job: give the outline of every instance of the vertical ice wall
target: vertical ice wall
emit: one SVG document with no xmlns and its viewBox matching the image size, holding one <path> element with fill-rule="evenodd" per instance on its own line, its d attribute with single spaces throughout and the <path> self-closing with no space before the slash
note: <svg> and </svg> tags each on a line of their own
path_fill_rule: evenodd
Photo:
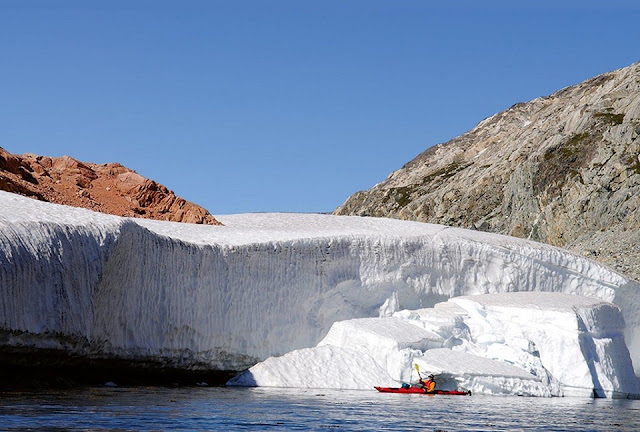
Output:
<svg viewBox="0 0 640 432">
<path fill-rule="evenodd" d="M 401 309 L 427 307 L 456 295 L 519 291 L 555 291 L 594 296 L 620 304 L 631 331 L 640 326 L 637 311 L 637 284 L 595 263 L 555 248 L 506 237 L 418 223 L 392 220 L 321 215 L 246 215 L 219 217 L 226 227 L 216 227 L 119 218 L 0 193 L 0 322 L 5 333 L 11 333 L 11 344 L 47 337 L 57 340 L 72 338 L 87 354 L 161 358 L 176 365 L 240 369 L 266 357 L 317 344 L 336 320 L 376 316 L 381 305 L 391 297 Z"/>
<path fill-rule="evenodd" d="M 0 327 L 5 330 L 17 330 L 34 334 L 60 334 L 83 337 L 92 331 L 94 291 L 103 273 L 104 264 L 112 246 L 116 241 L 118 232 L 124 221 L 119 220 L 110 225 L 103 225 L 98 230 L 87 227 L 34 221 L 8 223 L 0 219 Z"/>
</svg>

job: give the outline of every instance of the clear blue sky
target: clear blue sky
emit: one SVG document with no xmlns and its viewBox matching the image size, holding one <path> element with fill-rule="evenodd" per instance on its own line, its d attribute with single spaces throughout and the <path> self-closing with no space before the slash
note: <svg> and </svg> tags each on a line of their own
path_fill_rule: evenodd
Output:
<svg viewBox="0 0 640 432">
<path fill-rule="evenodd" d="M 118 162 L 171 188 L 178 194 L 209 209 L 214 214 L 261 211 L 330 212 L 355 191 L 370 188 L 430 146 L 450 139 L 474 127 L 479 121 L 518 102 L 527 101 L 604 72 L 640 61 L 640 8 L 631 1 L 529 2 L 538 6 L 516 7 L 496 1 L 454 2 L 353 0 L 105 1 L 1 1 L 0 8 L 0 145 L 12 153 L 32 153 L 54 156 L 69 155 L 77 159 L 97 163 Z"/>
</svg>

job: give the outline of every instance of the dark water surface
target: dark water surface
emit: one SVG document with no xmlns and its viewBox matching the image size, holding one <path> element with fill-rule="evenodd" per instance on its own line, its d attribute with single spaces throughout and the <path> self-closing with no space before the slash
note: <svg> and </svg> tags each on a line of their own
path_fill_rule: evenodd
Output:
<svg viewBox="0 0 640 432">
<path fill-rule="evenodd" d="M 476 431 L 509 430 L 569 431 L 640 430 L 640 400 L 495 397 L 485 396 L 440 396 L 383 394 L 372 391 L 306 390 L 255 388 L 186 387 L 180 388 L 141 387 L 125 388 L 101 387 L 35 392 L 0 392 L 0 430 L 185 430 L 259 430 L 270 431 L 293 430 L 354 430 L 447 431 L 470 430 Z"/>
</svg>

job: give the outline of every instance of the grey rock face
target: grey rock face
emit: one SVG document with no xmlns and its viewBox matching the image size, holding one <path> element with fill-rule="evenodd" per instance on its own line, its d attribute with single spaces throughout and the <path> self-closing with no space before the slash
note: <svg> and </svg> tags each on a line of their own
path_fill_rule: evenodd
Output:
<svg viewBox="0 0 640 432">
<path fill-rule="evenodd" d="M 549 96 L 518 104 L 481 122 L 472 130 L 448 142 L 430 148 L 370 190 L 357 192 L 336 210 L 334 214 L 388 217 L 449 225 L 505 234 L 560 246 L 602 262 L 635 279 L 640 280 L 640 129 L 640 62 L 625 68 L 598 76 L 577 85 L 565 88 Z"/>
</svg>

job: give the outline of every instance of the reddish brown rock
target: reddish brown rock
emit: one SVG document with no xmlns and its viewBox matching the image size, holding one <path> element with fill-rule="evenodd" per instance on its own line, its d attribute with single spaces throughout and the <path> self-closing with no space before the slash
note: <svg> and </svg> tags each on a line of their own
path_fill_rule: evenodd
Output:
<svg viewBox="0 0 640 432">
<path fill-rule="evenodd" d="M 67 156 L 55 158 L 30 154 L 14 155 L 0 147 L 0 190 L 11 192 L 49 202 L 89 209 L 105 213 L 128 217 L 140 217 L 159 220 L 214 225 L 221 225 L 207 210 L 177 196 L 170 190 L 152 180 L 147 179 L 135 172 L 117 163 L 101 164 L 84 163 Z"/>
</svg>

